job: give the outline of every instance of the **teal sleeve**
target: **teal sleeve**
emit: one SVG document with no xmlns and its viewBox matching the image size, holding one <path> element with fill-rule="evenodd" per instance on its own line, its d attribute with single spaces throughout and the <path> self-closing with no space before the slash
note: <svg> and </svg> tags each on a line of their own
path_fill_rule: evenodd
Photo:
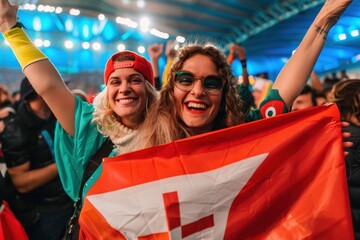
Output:
<svg viewBox="0 0 360 240">
<path fill-rule="evenodd" d="M 270 89 L 267 95 L 263 101 L 260 104 L 259 108 L 250 111 L 246 117 L 244 122 L 248 122 L 255 121 L 261 119 L 272 117 L 288 112 L 288 110 L 286 106 L 277 89 Z"/>
<path fill-rule="evenodd" d="M 58 122 L 55 131 L 54 148 L 55 158 L 59 174 L 61 180 L 65 191 L 73 200 L 77 200 L 80 187 L 85 167 L 91 158 L 100 147 L 105 140 L 102 134 L 99 133 L 95 124 L 91 123 L 94 109 L 92 104 L 86 103 L 76 96 L 75 117 L 75 132 L 74 137 L 70 136 Z"/>
</svg>

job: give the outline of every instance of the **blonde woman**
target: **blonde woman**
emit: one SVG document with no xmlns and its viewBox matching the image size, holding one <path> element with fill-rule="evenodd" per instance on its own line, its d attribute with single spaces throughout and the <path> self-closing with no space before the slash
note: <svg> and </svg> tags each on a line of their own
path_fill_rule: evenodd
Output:
<svg viewBox="0 0 360 240">
<path fill-rule="evenodd" d="M 119 52 L 110 57 L 106 64 L 104 72 L 104 82 L 106 87 L 96 98 L 93 104 L 89 104 L 74 96 L 67 87 L 56 69 L 48 59 L 29 39 L 19 23 L 17 23 L 17 6 L 12 5 L 6 0 L 0 0 L 0 30 L 9 43 L 17 58 L 25 74 L 36 91 L 46 102 L 58 120 L 55 136 L 55 156 L 60 177 L 65 190 L 73 200 L 77 200 L 85 168 L 90 160 L 108 137 L 115 146 L 109 156 L 121 153 L 122 149 L 136 134 L 136 130 L 144 120 L 150 107 L 157 97 L 157 93 L 154 87 L 154 78 L 151 64 L 144 58 L 133 52 L 127 51 Z M 85 184 L 82 196 L 85 196 L 88 189 L 97 179 L 101 172 L 101 165 Z"/>
</svg>

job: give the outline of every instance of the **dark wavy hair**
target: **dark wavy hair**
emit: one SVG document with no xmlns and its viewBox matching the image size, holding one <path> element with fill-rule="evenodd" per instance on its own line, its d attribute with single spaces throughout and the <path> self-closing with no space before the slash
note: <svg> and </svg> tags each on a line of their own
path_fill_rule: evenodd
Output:
<svg viewBox="0 0 360 240">
<path fill-rule="evenodd" d="M 350 80 L 343 80 L 337 83 L 333 87 L 333 102 L 336 103 L 340 111 L 340 114 L 343 120 L 350 121 L 351 116 L 354 115 L 360 121 L 360 79 L 352 79 Z"/>
</svg>

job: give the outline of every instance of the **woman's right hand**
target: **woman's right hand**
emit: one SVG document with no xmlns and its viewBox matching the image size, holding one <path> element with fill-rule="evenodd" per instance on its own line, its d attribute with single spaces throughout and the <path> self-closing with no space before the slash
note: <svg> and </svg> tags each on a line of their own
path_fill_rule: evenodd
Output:
<svg viewBox="0 0 360 240">
<path fill-rule="evenodd" d="M 327 34 L 327 33 L 331 28 L 332 26 L 336 24 L 338 20 L 346 9 L 351 3 L 354 0 L 327 0 L 321 9 L 315 20 L 315 23 L 318 28 L 317 32 L 319 30 L 320 30 Z"/>
<path fill-rule="evenodd" d="M 18 5 L 11 5 L 8 0 L 0 0 L 0 32 L 3 33 L 11 29 L 16 23 L 18 18 L 17 17 Z"/>
</svg>

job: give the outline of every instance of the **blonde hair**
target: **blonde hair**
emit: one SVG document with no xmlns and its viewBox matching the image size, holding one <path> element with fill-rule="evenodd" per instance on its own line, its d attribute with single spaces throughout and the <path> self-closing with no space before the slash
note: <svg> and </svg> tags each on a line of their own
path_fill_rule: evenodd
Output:
<svg viewBox="0 0 360 240">
<path fill-rule="evenodd" d="M 350 118 L 354 115 L 360 122 L 360 79 L 353 79 L 351 80 L 343 80 L 337 83 L 333 87 L 333 102 L 336 103 L 340 111 L 340 114 L 343 120 L 350 122 Z"/>
<path fill-rule="evenodd" d="M 105 136 L 110 138 L 114 144 L 118 139 L 128 134 L 127 127 L 122 124 L 119 120 L 116 114 L 109 105 L 108 96 L 107 86 L 103 91 L 98 94 L 94 99 L 93 106 L 94 104 L 94 109 L 92 122 L 96 124 L 99 132 Z M 145 106 L 146 111 L 138 113 L 140 114 L 138 125 L 142 123 L 146 117 L 149 111 L 151 105 L 153 105 L 157 98 L 158 93 L 152 85 L 147 81 L 145 81 L 145 87 L 147 95 L 146 108 Z"/>
<path fill-rule="evenodd" d="M 216 130 L 240 124 L 244 122 L 244 116 L 241 110 L 241 101 L 237 90 L 236 79 L 232 74 L 230 66 L 227 62 L 225 55 L 215 46 L 209 43 L 204 44 L 189 44 L 181 48 L 178 52 L 169 73 L 167 84 L 160 90 L 160 98 L 151 108 L 149 114 L 140 128 L 133 142 L 126 147 L 127 151 L 131 151 L 174 141 L 179 139 L 188 137 L 193 135 L 190 128 L 182 122 L 175 106 L 174 87 L 175 75 L 177 71 L 181 70 L 185 61 L 191 57 L 199 54 L 207 56 L 213 61 L 217 68 L 218 72 L 223 78 L 227 80 L 224 87 L 219 111 L 214 121 L 213 130 Z"/>
</svg>

